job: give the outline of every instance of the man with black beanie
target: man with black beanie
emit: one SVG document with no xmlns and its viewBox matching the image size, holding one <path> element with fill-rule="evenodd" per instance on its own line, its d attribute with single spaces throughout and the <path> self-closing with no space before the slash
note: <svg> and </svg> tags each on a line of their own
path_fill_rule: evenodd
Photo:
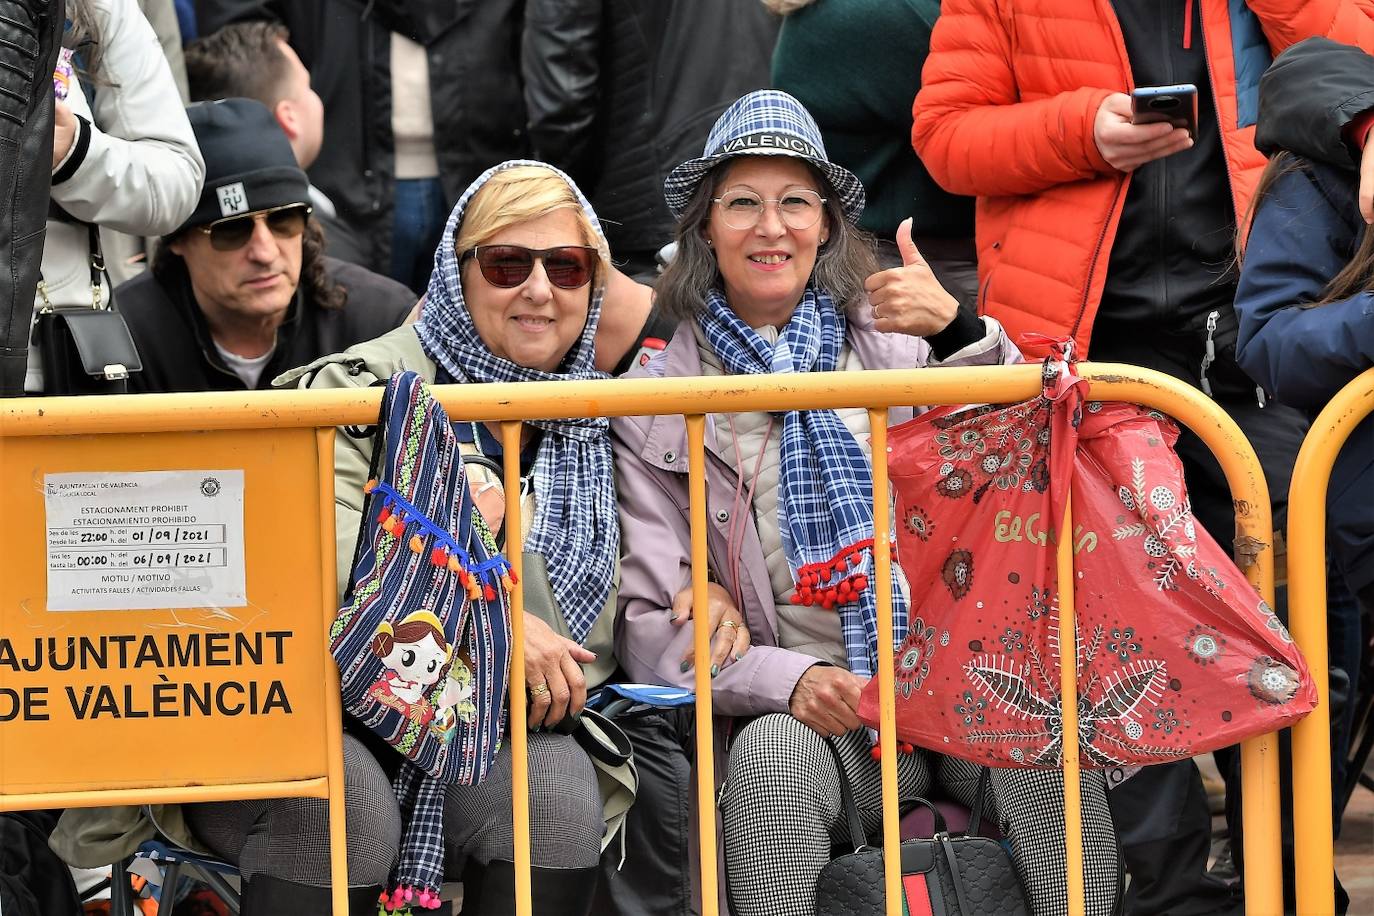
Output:
<svg viewBox="0 0 1374 916">
<path fill-rule="evenodd" d="M 413 294 L 405 286 L 360 267 L 324 256 L 323 231 L 311 215 L 308 180 L 297 164 L 287 137 L 264 104 L 249 99 L 229 99 L 192 105 L 186 112 L 206 160 L 206 177 L 199 204 L 184 225 L 164 240 L 151 271 L 118 288 L 119 305 L 144 362 L 130 386 L 134 391 L 147 392 L 265 389 L 278 374 L 399 327 L 415 303 Z"/>
</svg>

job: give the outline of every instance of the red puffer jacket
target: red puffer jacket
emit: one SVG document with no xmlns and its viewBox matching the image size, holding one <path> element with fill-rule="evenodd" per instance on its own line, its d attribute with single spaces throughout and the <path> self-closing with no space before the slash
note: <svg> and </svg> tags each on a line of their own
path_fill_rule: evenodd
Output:
<svg viewBox="0 0 1374 916">
<path fill-rule="evenodd" d="M 1110 0 L 944 0 L 914 106 L 913 145 L 932 175 L 950 192 L 977 196 L 977 237 L 980 283 L 979 310 L 999 319 L 1014 341 L 1030 330 L 1058 338 L 1070 332 L 1085 355 L 1129 179 L 1103 159 L 1093 138 L 1097 108 L 1109 94 L 1134 89 L 1124 40 Z M 1253 145 L 1258 80 L 1274 54 L 1304 38 L 1321 35 L 1374 52 L 1374 0 L 1250 0 L 1232 14 L 1227 0 L 1195 0 L 1201 3 L 1202 28 L 1236 214 L 1244 216 L 1266 158 Z M 1027 358 L 1044 355 L 1022 345 Z"/>
</svg>

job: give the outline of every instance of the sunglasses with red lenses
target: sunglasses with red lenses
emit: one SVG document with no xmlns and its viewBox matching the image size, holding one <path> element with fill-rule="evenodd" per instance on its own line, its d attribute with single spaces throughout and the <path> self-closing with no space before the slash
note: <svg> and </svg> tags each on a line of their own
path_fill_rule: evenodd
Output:
<svg viewBox="0 0 1374 916">
<path fill-rule="evenodd" d="M 561 246 L 539 250 L 513 245 L 485 245 L 476 247 L 464 253 L 462 259 L 475 258 L 483 278 L 491 285 L 500 288 L 518 287 L 530 277 L 536 260 L 541 260 L 548 280 L 556 287 L 569 290 L 581 288 L 591 281 L 597 257 L 596 249 L 585 246 Z"/>
</svg>

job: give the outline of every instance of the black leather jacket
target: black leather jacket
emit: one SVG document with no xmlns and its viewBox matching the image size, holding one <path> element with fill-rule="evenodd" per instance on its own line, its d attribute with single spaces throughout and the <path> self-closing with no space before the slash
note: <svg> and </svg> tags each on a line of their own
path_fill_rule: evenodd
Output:
<svg viewBox="0 0 1374 916">
<path fill-rule="evenodd" d="M 770 86 L 770 65 L 780 21 L 753 0 L 527 0 L 522 65 L 533 155 L 568 171 L 587 195 L 601 219 L 615 259 L 655 251 L 671 240 L 674 223 L 663 201 L 663 182 L 673 166 L 700 155 L 710 128 L 725 107 L 746 92 Z"/>
<path fill-rule="evenodd" d="M 272 19 L 288 26 L 291 44 L 311 73 L 312 85 L 325 104 L 324 141 L 318 158 L 308 171 L 312 182 L 335 203 L 339 219 L 328 224 L 330 253 L 386 275 L 391 269 L 394 170 L 389 37 L 394 30 L 427 48 L 434 146 L 447 202 L 450 207 L 473 180 L 492 164 L 527 155 L 525 111 L 521 96 L 518 55 L 524 0 L 195 0 L 200 30 L 205 35 L 232 21 Z"/>
<path fill-rule="evenodd" d="M 0 397 L 23 396 L 30 322 L 47 224 L 53 136 L 53 75 L 65 15 L 62 0 L 12 0 L 0 7 L 0 263 L 9 269 L 0 270 Z M 31 173 L 24 170 L 23 163 L 34 163 Z"/>
</svg>

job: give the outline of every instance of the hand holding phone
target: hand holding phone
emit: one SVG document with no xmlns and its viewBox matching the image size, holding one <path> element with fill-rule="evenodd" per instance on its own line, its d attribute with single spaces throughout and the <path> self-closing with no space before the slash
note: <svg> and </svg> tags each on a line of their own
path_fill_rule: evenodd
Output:
<svg viewBox="0 0 1374 916">
<path fill-rule="evenodd" d="M 1094 118 L 1093 138 L 1101 156 L 1111 168 L 1128 173 L 1153 160 L 1163 158 L 1191 147 L 1194 141 L 1185 128 L 1177 128 L 1167 121 L 1139 124 L 1133 123 L 1133 104 L 1130 96 L 1117 92 L 1104 97 Z"/>
<path fill-rule="evenodd" d="M 1131 91 L 1131 124 L 1169 123 L 1175 127 L 1186 129 L 1190 138 L 1196 139 L 1197 127 L 1197 88 L 1190 83 L 1170 86 L 1141 87 Z"/>
</svg>

